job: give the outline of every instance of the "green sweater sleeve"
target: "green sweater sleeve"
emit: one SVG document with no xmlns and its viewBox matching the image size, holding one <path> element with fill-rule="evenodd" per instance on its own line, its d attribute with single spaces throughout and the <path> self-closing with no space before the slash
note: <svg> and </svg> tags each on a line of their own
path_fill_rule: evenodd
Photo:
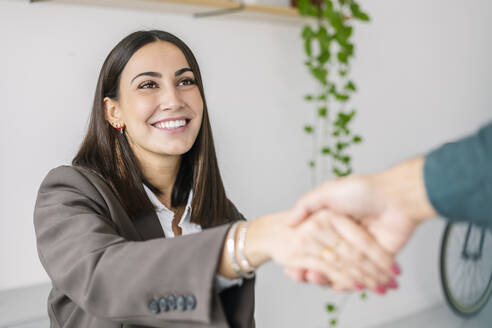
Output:
<svg viewBox="0 0 492 328">
<path fill-rule="evenodd" d="M 482 127 L 477 133 L 456 141 L 447 143 L 432 151 L 426 156 L 424 167 L 424 177 L 427 194 L 431 203 L 438 213 L 450 221 L 466 221 L 491 225 L 492 221 L 492 122 Z"/>
</svg>

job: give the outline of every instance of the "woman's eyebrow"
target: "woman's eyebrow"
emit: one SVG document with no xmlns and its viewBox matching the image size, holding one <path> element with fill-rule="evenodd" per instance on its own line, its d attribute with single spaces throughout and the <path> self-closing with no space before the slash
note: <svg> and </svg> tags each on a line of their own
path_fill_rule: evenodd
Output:
<svg viewBox="0 0 492 328">
<path fill-rule="evenodd" d="M 192 68 L 185 67 L 187 68 L 183 68 L 175 72 L 175 77 L 179 76 L 180 75 L 187 71 L 194 72 L 190 69 Z"/>
<path fill-rule="evenodd" d="M 132 79 L 130 83 L 131 83 L 137 78 L 141 76 L 145 75 L 153 77 L 161 78 L 163 76 L 160 73 L 156 72 L 148 71 L 150 72 L 143 72 L 138 74 Z"/>
<path fill-rule="evenodd" d="M 150 72 L 143 72 L 138 74 L 132 79 L 130 83 L 131 83 L 137 78 L 141 76 L 145 75 L 153 77 L 161 78 L 162 76 L 160 73 L 156 72 L 148 71 Z M 182 68 L 175 72 L 175 77 L 176 77 L 182 74 L 187 71 L 189 71 L 194 72 L 189 68 Z"/>
</svg>

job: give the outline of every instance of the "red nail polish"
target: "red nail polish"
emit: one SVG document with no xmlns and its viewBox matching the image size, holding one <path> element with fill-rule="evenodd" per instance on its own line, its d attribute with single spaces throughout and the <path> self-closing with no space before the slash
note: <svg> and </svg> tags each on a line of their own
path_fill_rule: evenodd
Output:
<svg viewBox="0 0 492 328">
<path fill-rule="evenodd" d="M 355 284 L 356 289 L 361 290 L 365 289 L 366 288 L 365 285 L 357 282 Z"/>
<path fill-rule="evenodd" d="M 377 293 L 384 295 L 386 292 L 386 288 L 383 286 L 379 284 L 378 283 L 376 290 Z"/>
<path fill-rule="evenodd" d="M 390 280 L 392 281 L 388 282 L 387 287 L 394 289 L 397 289 L 398 287 L 398 282 L 397 284 L 396 280 L 392 279 L 394 280 Z"/>
<path fill-rule="evenodd" d="M 396 263 L 392 266 L 391 271 L 394 273 L 398 275 L 401 273 L 401 270 L 399 266 L 398 267 L 398 263 L 397 265 Z"/>
</svg>

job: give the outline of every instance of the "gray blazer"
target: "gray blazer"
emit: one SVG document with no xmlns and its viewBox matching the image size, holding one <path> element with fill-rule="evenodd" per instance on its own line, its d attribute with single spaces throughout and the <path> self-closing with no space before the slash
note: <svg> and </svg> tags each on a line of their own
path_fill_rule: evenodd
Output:
<svg viewBox="0 0 492 328">
<path fill-rule="evenodd" d="M 155 211 L 132 221 L 111 189 L 99 175 L 86 168 L 63 165 L 51 170 L 43 180 L 39 189 L 34 211 L 34 222 L 39 257 L 52 282 L 52 289 L 48 297 L 48 312 L 52 327 L 135 328 L 142 327 L 255 327 L 254 314 L 254 279 L 244 281 L 242 285 L 229 288 L 218 294 L 214 293 L 214 283 L 223 243 L 230 224 L 210 228 L 194 234 L 166 239 Z M 234 207 L 235 216 L 233 220 L 245 219 Z"/>
</svg>

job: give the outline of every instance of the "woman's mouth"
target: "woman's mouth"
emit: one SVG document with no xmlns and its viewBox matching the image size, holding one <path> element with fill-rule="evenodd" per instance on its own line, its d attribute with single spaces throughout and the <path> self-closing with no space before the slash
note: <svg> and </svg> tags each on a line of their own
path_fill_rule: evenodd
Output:
<svg viewBox="0 0 492 328">
<path fill-rule="evenodd" d="M 190 120 L 188 119 L 177 119 L 175 120 L 171 120 L 161 121 L 152 125 L 155 128 L 161 131 L 167 132 L 170 133 L 179 133 L 185 130 Z"/>
</svg>

